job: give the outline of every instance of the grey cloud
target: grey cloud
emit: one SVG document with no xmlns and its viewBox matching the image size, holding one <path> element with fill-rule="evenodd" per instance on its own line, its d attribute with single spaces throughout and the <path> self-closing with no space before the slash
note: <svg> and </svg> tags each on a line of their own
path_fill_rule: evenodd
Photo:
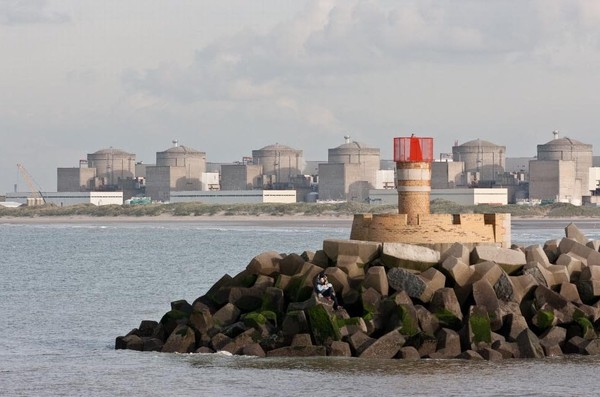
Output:
<svg viewBox="0 0 600 397">
<path fill-rule="evenodd" d="M 390 71 L 408 63 L 457 63 L 541 62 L 540 54 L 547 54 L 549 49 L 570 44 L 566 38 L 593 37 L 597 28 L 590 21 L 590 12 L 581 12 L 590 5 L 586 1 L 565 3 L 557 0 L 501 1 L 437 1 L 414 0 L 394 3 L 388 9 L 378 2 L 366 1 L 334 2 L 328 7 L 317 1 L 294 19 L 278 26 L 266 35 L 244 30 L 197 51 L 194 64 L 189 66 L 165 65 L 141 72 L 131 71 L 124 75 L 123 81 L 128 88 L 184 101 L 213 100 L 245 101 L 296 94 L 306 88 L 334 84 L 365 72 Z"/>
<path fill-rule="evenodd" d="M 43 0 L 2 0 L 0 3 L 0 24 L 5 25 L 45 24 L 65 23 L 70 21 L 69 15 L 59 12 L 48 10 L 47 1 Z"/>
</svg>

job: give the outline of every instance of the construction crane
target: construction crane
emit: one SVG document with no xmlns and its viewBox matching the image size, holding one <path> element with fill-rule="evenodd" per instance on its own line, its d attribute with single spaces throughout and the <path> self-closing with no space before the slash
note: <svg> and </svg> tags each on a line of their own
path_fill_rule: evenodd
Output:
<svg viewBox="0 0 600 397">
<path fill-rule="evenodd" d="M 16 164 L 20 174 L 27 184 L 32 197 L 28 197 L 27 204 L 30 205 L 46 204 L 46 200 L 42 194 L 40 187 L 36 188 L 37 183 L 35 182 L 33 178 L 25 168 L 22 164 Z M 29 200 L 30 198 L 33 200 Z"/>
</svg>

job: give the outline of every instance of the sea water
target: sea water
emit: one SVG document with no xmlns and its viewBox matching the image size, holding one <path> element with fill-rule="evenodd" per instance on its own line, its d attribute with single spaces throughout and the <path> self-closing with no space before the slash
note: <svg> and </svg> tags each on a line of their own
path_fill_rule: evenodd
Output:
<svg viewBox="0 0 600 397">
<path fill-rule="evenodd" d="M 600 394 L 600 358 L 583 356 L 491 362 L 475 362 L 459 360 L 369 360 L 350 358 L 262 358 L 213 354 L 175 354 L 114 350 L 115 338 L 138 326 L 141 320 L 158 320 L 169 310 L 171 301 L 185 299 L 190 302 L 207 291 L 223 274 L 238 274 L 256 254 L 266 251 L 288 253 L 319 249 L 326 238 L 349 238 L 350 222 L 198 222 L 109 222 L 99 219 L 92 222 L 64 223 L 0 224 L 0 396 L 336 396 L 405 395 L 416 396 L 594 396 Z M 512 241 L 525 246 L 563 237 L 567 221 L 544 221 L 535 222 L 513 221 Z M 600 239 L 600 224 L 588 221 L 575 221 L 590 239 Z"/>
</svg>

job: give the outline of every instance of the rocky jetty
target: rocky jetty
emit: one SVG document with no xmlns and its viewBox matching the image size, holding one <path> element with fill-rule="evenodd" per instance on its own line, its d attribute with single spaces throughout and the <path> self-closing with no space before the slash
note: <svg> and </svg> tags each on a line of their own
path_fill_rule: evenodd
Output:
<svg viewBox="0 0 600 397">
<path fill-rule="evenodd" d="M 265 252 L 252 259 L 245 269 L 235 276 L 225 275 L 212 286 L 208 292 L 191 303 L 183 300 L 171 302 L 171 309 L 158 321 L 142 321 L 139 327 L 116 339 L 116 349 L 188 353 L 207 353 L 225 351 L 232 354 L 261 356 L 338 356 L 393 359 L 450 358 L 497 360 L 512 358 L 534 358 L 567 354 L 600 355 L 600 240 L 589 241 L 574 224 L 565 227 L 565 237 L 526 247 L 503 248 L 482 245 L 472 248 L 456 243 L 443 253 L 424 247 L 400 243 L 383 243 L 348 240 L 325 240 L 320 251 L 285 254 Z M 315 276 L 325 270 L 343 308 L 334 311 L 331 302 L 317 297 L 313 289 Z"/>
</svg>

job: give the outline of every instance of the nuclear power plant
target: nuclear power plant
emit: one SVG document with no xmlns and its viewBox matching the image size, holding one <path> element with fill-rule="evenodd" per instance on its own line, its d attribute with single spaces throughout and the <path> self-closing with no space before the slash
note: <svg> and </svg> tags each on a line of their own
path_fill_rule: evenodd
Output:
<svg viewBox="0 0 600 397">
<path fill-rule="evenodd" d="M 376 204 L 397 204 L 401 212 L 407 216 L 407 225 L 411 225 L 429 213 L 429 201 L 435 199 L 449 200 L 463 205 L 520 203 L 530 205 L 559 202 L 581 205 L 597 205 L 600 197 L 600 159 L 593 156 L 592 146 L 569 137 L 560 137 L 559 131 L 553 131 L 553 139 L 537 146 L 537 156 L 529 158 L 511 158 L 507 156 L 507 147 L 480 138 L 452 145 L 451 152 L 442 151 L 437 158 L 433 151 L 433 138 L 419 138 L 419 146 L 398 138 L 394 144 L 394 161 L 382 159 L 379 148 L 354 140 L 347 134 L 339 146 L 328 149 L 327 161 L 305 160 L 303 150 L 276 143 L 251 151 L 251 155 L 230 163 L 209 163 L 206 153 L 173 140 L 170 147 L 157 152 L 154 165 L 137 161 L 135 152 L 109 147 L 89 154 L 75 167 L 57 169 L 57 192 L 44 192 L 42 198 L 33 190 L 6 194 L 6 201 L 25 203 L 35 195 L 37 203 L 50 202 L 61 206 L 87 202 L 98 205 L 123 203 L 133 198 L 147 202 L 251 203 L 256 202 L 335 202 L 352 201 Z M 420 154 L 401 151 L 418 149 Z"/>
</svg>

